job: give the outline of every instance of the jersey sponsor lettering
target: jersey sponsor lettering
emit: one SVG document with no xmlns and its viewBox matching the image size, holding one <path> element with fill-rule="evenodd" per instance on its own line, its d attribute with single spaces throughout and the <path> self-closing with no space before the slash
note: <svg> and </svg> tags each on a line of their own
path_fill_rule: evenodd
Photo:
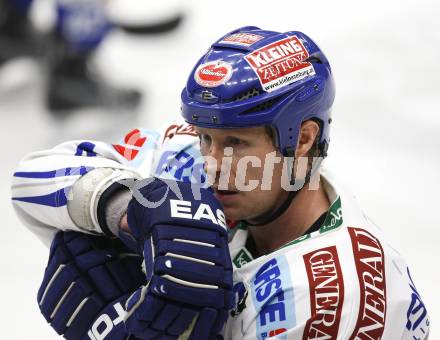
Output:
<svg viewBox="0 0 440 340">
<path fill-rule="evenodd" d="M 233 285 L 233 291 L 235 295 L 235 307 L 230 312 L 231 317 L 236 317 L 242 313 L 246 308 L 246 302 L 248 295 L 248 291 L 246 287 L 243 282 L 239 282 Z"/>
<path fill-rule="evenodd" d="M 264 339 L 275 333 L 282 339 L 284 331 L 293 327 L 296 323 L 294 293 L 290 277 L 290 268 L 284 255 L 272 259 L 267 262 L 258 270 L 252 283 L 251 290 L 253 294 L 253 299 L 254 305 L 258 313 L 256 334 L 258 339 Z"/>
<path fill-rule="evenodd" d="M 257 75 L 264 91 L 270 92 L 282 87 L 300 80 L 315 74 L 314 68 L 310 62 L 306 61 L 309 56 L 308 52 L 300 40 L 297 36 L 292 36 L 272 43 L 254 51 L 246 55 L 245 59 Z"/>
<path fill-rule="evenodd" d="M 326 217 L 320 229 L 320 233 L 324 233 L 337 228 L 341 226 L 343 222 L 342 210 L 340 197 L 338 197 L 329 209 Z"/>
<path fill-rule="evenodd" d="M 416 288 L 414 283 L 410 274 L 409 268 L 407 268 L 407 273 L 409 280 L 409 285 L 411 292 L 410 304 L 409 304 L 406 315 L 407 315 L 406 329 L 405 334 L 405 338 L 412 339 L 424 339 L 428 337 L 429 331 L 430 322 L 425 304 L 422 300 L 420 295 Z"/>
<path fill-rule="evenodd" d="M 361 338 L 364 339 L 381 339 L 384 331 L 386 312 L 386 285 L 384 252 L 381 244 L 378 239 L 366 230 L 359 228 L 353 228 L 349 227 L 348 230 L 351 240 L 354 257 L 360 288 L 360 305 L 358 317 L 355 328 L 349 340 Z"/>
<path fill-rule="evenodd" d="M 204 169 L 204 159 L 199 155 L 192 155 L 195 153 L 194 150 L 189 149 L 185 151 L 179 151 L 171 150 L 163 151 L 156 167 L 155 174 L 156 177 L 174 179 L 179 181 L 203 184 L 206 182 L 206 173 Z M 192 150 L 193 154 L 190 154 Z"/>
<path fill-rule="evenodd" d="M 94 150 L 96 146 L 94 143 L 89 142 L 85 141 L 87 142 L 83 142 L 78 145 L 75 154 L 75 156 L 81 156 L 94 157 L 96 156 L 96 152 Z"/>
<path fill-rule="evenodd" d="M 116 151 L 125 158 L 129 161 L 134 160 L 137 155 L 147 139 L 147 137 L 141 135 L 140 130 L 134 129 L 127 134 L 124 139 L 124 145 L 118 144 L 114 144 L 113 146 Z"/>
<path fill-rule="evenodd" d="M 236 268 L 240 268 L 241 267 L 247 263 L 251 262 L 253 258 L 252 257 L 252 256 L 247 249 L 243 247 L 237 254 L 233 259 L 232 261 Z"/>
<path fill-rule="evenodd" d="M 222 39 L 219 43 L 222 43 L 235 45 L 248 47 L 264 38 L 263 36 L 255 34 L 249 33 L 234 33 Z"/>
<path fill-rule="evenodd" d="M 200 85 L 204 87 L 216 87 L 224 84 L 231 78 L 233 70 L 232 69 L 232 65 L 226 62 L 219 60 L 201 64 L 197 69 L 194 76 L 196 82 Z"/>
<path fill-rule="evenodd" d="M 334 246 L 319 249 L 304 255 L 303 258 L 308 278 L 310 289 L 310 299 L 311 317 L 306 324 L 303 335 L 303 340 L 310 339 L 335 339 L 337 338 L 344 298 L 344 282 L 337 250 Z"/>
<path fill-rule="evenodd" d="M 177 135 L 187 135 L 196 137 L 198 135 L 194 127 L 194 126 L 187 124 L 171 124 L 166 130 L 164 134 L 164 136 L 162 142 L 163 143 L 167 142 Z"/>
</svg>

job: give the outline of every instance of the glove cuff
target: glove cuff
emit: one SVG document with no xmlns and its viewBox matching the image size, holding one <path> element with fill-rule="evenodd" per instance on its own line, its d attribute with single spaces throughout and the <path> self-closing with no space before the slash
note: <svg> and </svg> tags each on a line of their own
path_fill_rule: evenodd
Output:
<svg viewBox="0 0 440 340">
<path fill-rule="evenodd" d="M 97 219 L 100 227 L 104 234 L 111 236 L 117 236 L 119 233 L 119 227 L 121 219 L 127 210 L 128 204 L 132 197 L 131 191 L 124 185 L 115 181 L 104 191 L 99 200 L 97 207 Z"/>
<path fill-rule="evenodd" d="M 110 197 L 112 192 L 113 193 L 128 187 L 117 182 L 128 179 L 135 179 L 140 177 L 135 172 L 131 171 L 108 168 L 98 168 L 86 174 L 76 181 L 72 188 L 73 199 L 69 200 L 67 206 L 69 214 L 73 221 L 80 229 L 93 233 L 106 234 L 111 236 L 115 236 L 109 228 L 104 218 L 105 214 L 98 218 L 98 204 L 101 208 L 101 210 L 105 210 L 105 199 L 101 205 L 100 201 L 104 193 L 109 189 L 111 189 L 106 196 Z M 118 185 L 111 186 L 116 183 Z"/>
</svg>

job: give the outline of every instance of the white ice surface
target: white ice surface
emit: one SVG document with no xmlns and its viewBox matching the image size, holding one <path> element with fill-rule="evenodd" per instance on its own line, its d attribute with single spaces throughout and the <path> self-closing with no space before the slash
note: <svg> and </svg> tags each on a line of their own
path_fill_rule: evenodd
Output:
<svg viewBox="0 0 440 340">
<path fill-rule="evenodd" d="M 239 26 L 254 25 L 269 29 L 284 31 L 298 29 L 316 39 L 332 63 L 337 85 L 337 98 L 333 112 L 334 123 L 328 166 L 334 169 L 355 193 L 367 212 L 388 234 L 394 245 L 403 253 L 410 264 L 415 282 L 428 308 L 432 323 L 431 339 L 440 339 L 440 332 L 437 324 L 440 315 L 439 294 L 440 286 L 439 261 L 439 216 L 440 120 L 440 82 L 440 31 L 438 23 L 440 12 L 438 2 L 425 0 L 415 1 L 289 1 L 186 1 L 189 15 L 179 31 L 154 37 L 133 37 L 120 33 L 113 33 L 98 52 L 97 62 L 113 82 L 138 85 L 147 93 L 139 115 L 87 111 L 65 120 L 54 120 L 46 111 L 43 104 L 44 82 L 36 64 L 25 60 L 0 69 L 0 140 L 2 159 L 0 169 L 0 210 L 2 218 L 2 236 L 0 240 L 0 339 L 53 339 L 58 338 L 38 312 L 36 294 L 47 258 L 47 249 L 17 221 L 10 203 L 10 179 L 17 163 L 26 153 L 48 147 L 68 139 L 84 138 L 114 141 L 135 126 L 155 127 L 179 114 L 180 91 L 192 66 L 215 38 Z"/>
</svg>

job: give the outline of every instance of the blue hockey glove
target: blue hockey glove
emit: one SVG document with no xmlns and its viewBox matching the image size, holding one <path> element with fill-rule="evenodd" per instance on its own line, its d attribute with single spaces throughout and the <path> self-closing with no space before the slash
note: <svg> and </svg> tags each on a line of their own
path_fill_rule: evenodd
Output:
<svg viewBox="0 0 440 340">
<path fill-rule="evenodd" d="M 232 267 L 228 247 L 227 229 L 222 208 L 209 189 L 196 188 L 201 199 L 194 199 L 192 184 L 151 178 L 137 184 L 133 198 L 128 207 L 128 224 L 144 255 L 144 266 L 148 284 L 134 293 L 127 302 L 126 327 L 129 333 L 143 339 L 159 338 L 164 339 L 190 338 L 200 340 L 215 338 L 222 330 L 233 302 L 232 285 Z"/>
<path fill-rule="evenodd" d="M 139 287 L 146 283 L 144 275 L 141 270 L 142 258 L 137 254 L 130 252 L 119 240 L 73 232 L 64 232 L 60 231 L 56 235 L 52 243 L 47 267 L 45 271 L 44 278 L 38 293 L 38 302 L 42 314 L 58 334 L 63 334 L 66 339 L 88 339 L 97 340 L 110 339 L 115 340 L 129 339 L 124 326 L 123 320 L 125 312 L 124 308 L 127 298 Z"/>
</svg>

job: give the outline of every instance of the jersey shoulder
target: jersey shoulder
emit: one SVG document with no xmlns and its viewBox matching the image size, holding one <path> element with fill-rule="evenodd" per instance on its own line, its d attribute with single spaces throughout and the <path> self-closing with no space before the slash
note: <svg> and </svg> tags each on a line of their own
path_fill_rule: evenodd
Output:
<svg viewBox="0 0 440 340">
<path fill-rule="evenodd" d="M 157 177 L 170 179 L 180 181 L 196 183 L 202 184 L 206 183 L 206 177 L 204 169 L 204 160 L 200 152 L 198 135 L 193 126 L 188 124 L 182 120 L 178 120 L 164 126 L 158 131 L 160 135 L 152 167 L 152 175 Z"/>
<path fill-rule="evenodd" d="M 306 339 L 317 338 L 339 339 L 358 338 L 374 338 L 399 339 L 405 334 L 423 339 L 425 334 L 429 333 L 429 320 L 425 306 L 411 278 L 410 271 L 405 261 L 399 253 L 388 244 L 381 230 L 368 219 L 352 196 L 333 186 L 333 190 L 337 193 L 321 229 L 291 242 L 271 254 L 252 260 L 246 252 L 237 245 L 237 240 L 246 238 L 244 230 L 235 230 L 232 251 L 235 268 L 234 276 L 237 294 L 244 291 L 248 294 L 246 308 L 238 304 L 236 310 L 237 316 L 231 318 L 231 325 L 242 323 L 248 331 L 247 336 L 262 339 L 273 335 L 285 333 L 290 337 Z"/>
</svg>

